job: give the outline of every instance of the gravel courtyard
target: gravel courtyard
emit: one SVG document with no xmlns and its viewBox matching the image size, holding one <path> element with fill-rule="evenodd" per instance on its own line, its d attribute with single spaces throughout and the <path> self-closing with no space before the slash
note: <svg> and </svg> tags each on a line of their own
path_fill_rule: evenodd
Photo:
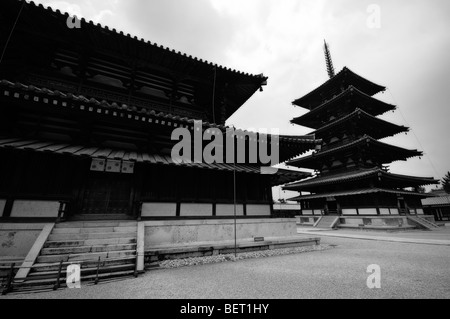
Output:
<svg viewBox="0 0 450 319">
<path fill-rule="evenodd" d="M 156 298 L 184 298 L 188 299 L 227 298 L 249 299 L 258 298 L 276 299 L 284 298 L 450 298 L 450 246 L 388 242 L 345 238 L 336 238 L 323 236 L 321 243 L 325 245 L 334 245 L 332 249 L 269 257 L 243 260 L 170 269 L 161 269 L 150 271 L 136 279 L 130 279 L 93 286 L 84 286 L 80 289 L 70 289 L 36 294 L 12 295 L 0 298 Z M 381 289 L 369 289 L 365 283 L 369 275 L 366 271 L 370 264 L 378 264 L 381 268 Z"/>
</svg>

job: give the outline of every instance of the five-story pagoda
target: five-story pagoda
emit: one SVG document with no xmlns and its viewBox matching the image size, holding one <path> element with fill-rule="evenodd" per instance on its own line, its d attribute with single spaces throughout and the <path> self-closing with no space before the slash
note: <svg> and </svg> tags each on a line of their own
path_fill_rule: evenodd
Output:
<svg viewBox="0 0 450 319">
<path fill-rule="evenodd" d="M 303 215 L 376 215 L 423 214 L 420 200 L 425 195 L 417 191 L 420 186 L 438 183 L 436 179 L 401 175 L 390 173 L 386 165 L 393 162 L 423 155 L 420 151 L 406 149 L 381 142 L 378 140 L 404 132 L 408 132 L 409 128 L 388 122 L 377 117 L 385 112 L 395 110 L 395 106 L 381 101 L 373 97 L 377 93 L 384 91 L 385 87 L 376 84 L 356 74 L 346 67 L 336 75 L 328 59 L 329 80 L 311 92 L 293 102 L 294 105 L 309 109 L 308 113 L 293 119 L 291 123 L 316 129 L 312 134 L 323 141 L 321 149 L 311 155 L 288 161 L 288 165 L 312 169 L 317 173 L 315 177 L 285 185 L 283 189 L 301 192 L 300 196 L 290 199 L 301 203 Z"/>
</svg>

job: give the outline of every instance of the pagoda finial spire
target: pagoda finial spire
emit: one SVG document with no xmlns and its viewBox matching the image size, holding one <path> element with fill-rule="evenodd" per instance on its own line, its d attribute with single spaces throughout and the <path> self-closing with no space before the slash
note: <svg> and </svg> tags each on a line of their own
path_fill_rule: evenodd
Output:
<svg viewBox="0 0 450 319">
<path fill-rule="evenodd" d="M 335 75 L 335 73 L 332 61 L 331 56 L 327 42 L 324 39 L 324 50 L 326 63 L 327 69 L 328 74 L 330 78 L 334 77 Z"/>
</svg>

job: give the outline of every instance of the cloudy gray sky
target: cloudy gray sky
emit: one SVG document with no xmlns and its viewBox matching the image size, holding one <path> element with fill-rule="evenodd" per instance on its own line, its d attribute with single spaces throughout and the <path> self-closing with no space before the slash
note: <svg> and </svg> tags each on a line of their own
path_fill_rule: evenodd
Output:
<svg viewBox="0 0 450 319">
<path fill-rule="evenodd" d="M 391 172 L 440 178 L 450 169 L 450 58 L 450 1 L 446 0 L 203 0 L 88 0 L 52 1 L 40 0 L 36 2 L 74 14 L 191 55 L 222 65 L 254 74 L 263 73 L 270 78 L 263 92 L 258 92 L 226 122 L 240 128 L 278 128 L 282 134 L 308 134 L 312 129 L 289 125 L 289 120 L 307 112 L 290 104 L 293 100 L 307 93 L 328 79 L 323 56 L 323 38 L 329 42 L 336 72 L 346 66 L 370 80 L 388 87 L 388 91 L 375 97 L 398 106 L 398 111 L 381 116 L 385 119 L 411 128 L 411 132 L 382 140 L 403 147 L 423 150 L 426 156 L 392 164 Z M 377 7 L 380 11 L 379 21 L 375 15 Z"/>
</svg>

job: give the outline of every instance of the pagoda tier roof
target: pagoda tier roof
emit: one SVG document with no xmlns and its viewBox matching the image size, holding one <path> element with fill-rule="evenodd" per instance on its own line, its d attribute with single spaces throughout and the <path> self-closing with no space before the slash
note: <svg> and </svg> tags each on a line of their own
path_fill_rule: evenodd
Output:
<svg viewBox="0 0 450 319">
<path fill-rule="evenodd" d="M 356 196 L 360 195 L 378 193 L 404 195 L 416 196 L 420 197 L 424 197 L 424 198 L 429 196 L 429 194 L 422 193 L 409 191 L 392 189 L 376 188 L 362 188 L 360 189 L 346 190 L 331 192 L 316 194 L 307 195 L 299 196 L 292 198 L 288 199 L 288 201 L 298 201 L 324 198 L 333 197 Z"/>
<path fill-rule="evenodd" d="M 22 54 L 32 54 L 35 59 L 38 54 L 43 54 L 46 60 L 56 53 L 50 50 L 63 50 L 75 51 L 75 57 L 85 54 L 92 55 L 83 58 L 106 59 L 119 68 L 130 70 L 127 80 L 132 81 L 133 73 L 156 71 L 178 81 L 188 80 L 205 87 L 202 92 L 210 101 L 212 94 L 213 77 L 216 76 L 216 115 L 221 114 L 219 92 L 227 91 L 227 107 L 224 111 L 226 119 L 236 112 L 258 89 L 267 84 L 267 78 L 262 74 L 249 74 L 207 61 L 136 37 L 84 19 L 80 19 L 80 28 L 69 28 L 66 22 L 73 18 L 67 13 L 30 2 L 15 0 L 2 0 L 0 14 L 1 19 L 0 34 L 8 34 L 20 10 L 21 14 L 11 39 L 10 50 L 7 51 L 1 67 L 6 67 L 5 61 L 9 59 L 15 61 L 21 56 L 11 49 L 18 47 Z"/>
<path fill-rule="evenodd" d="M 7 98 L 14 100 L 24 100 L 36 107 L 45 107 L 51 105 L 54 112 L 63 111 L 70 111 L 88 117 L 94 117 L 103 116 L 105 120 L 111 120 L 132 121 L 141 123 L 146 123 L 150 126 L 155 125 L 163 126 L 174 129 L 178 127 L 185 127 L 192 130 L 195 124 L 198 120 L 153 110 L 143 107 L 137 107 L 132 105 L 128 105 L 111 101 L 99 100 L 81 95 L 58 91 L 53 91 L 46 88 L 41 88 L 31 85 L 27 85 L 18 82 L 14 83 L 6 80 L 0 80 L 0 97 Z M 312 135 L 297 136 L 289 135 L 275 135 L 267 134 L 271 141 L 274 136 L 278 138 L 280 163 L 304 153 L 314 148 L 323 141 Z M 224 134 L 232 127 L 206 122 L 202 122 L 203 130 L 218 128 Z M 250 134 L 259 138 L 261 134 L 239 129 L 235 129 L 236 136 L 244 136 Z"/>
<path fill-rule="evenodd" d="M 386 89 L 385 87 L 374 83 L 356 74 L 346 67 L 333 77 L 317 88 L 304 96 L 292 102 L 295 105 L 312 110 L 323 103 L 326 100 L 328 100 L 339 94 L 350 86 L 353 86 L 371 96 L 372 96 Z"/>
<path fill-rule="evenodd" d="M 42 140 L 20 138 L 0 137 L 0 149 L 11 150 L 30 151 L 49 154 L 62 155 L 67 155 L 82 158 L 87 158 L 109 160 L 118 160 L 147 164 L 197 168 L 220 171 L 226 171 L 231 172 L 235 170 L 239 173 L 258 174 L 264 174 L 260 166 L 249 164 L 210 163 L 200 162 L 186 162 L 181 159 L 173 158 L 169 155 L 165 154 L 158 154 L 133 150 L 117 149 L 103 147 L 89 146 L 46 140 Z M 278 169 L 275 173 L 270 175 L 272 185 L 274 186 L 283 184 L 289 181 L 310 176 L 310 173 L 283 169 Z"/>
<path fill-rule="evenodd" d="M 383 169 L 377 168 L 364 169 L 360 169 L 352 171 L 348 171 L 343 173 L 331 174 L 320 176 L 305 180 L 292 183 L 283 187 L 284 190 L 305 191 L 320 187 L 332 185 L 340 185 L 357 181 L 366 180 L 370 180 L 376 178 L 381 184 L 386 183 L 393 187 L 403 188 L 406 187 L 413 187 L 440 183 L 439 181 L 429 177 L 419 177 L 389 173 Z"/>
<path fill-rule="evenodd" d="M 354 110 L 358 108 L 373 116 L 380 115 L 388 111 L 395 110 L 395 106 L 381 101 L 370 96 L 353 86 L 349 86 L 347 89 L 338 95 L 317 107 L 311 111 L 299 117 L 292 119 L 291 123 L 313 128 L 318 129 L 326 124 L 330 115 L 335 115 L 337 116 L 345 110 L 349 113 L 353 112 Z"/>
<path fill-rule="evenodd" d="M 350 125 L 363 131 L 375 139 L 379 139 L 395 135 L 402 132 L 408 132 L 409 128 L 391 123 L 373 116 L 361 109 L 357 108 L 351 113 L 323 126 L 315 131 L 311 133 L 318 137 L 322 138 L 323 135 L 330 131 L 335 131 L 343 127 L 345 128 Z"/>
<path fill-rule="evenodd" d="M 309 156 L 299 158 L 287 162 L 287 164 L 292 166 L 316 169 L 321 169 L 322 163 L 332 157 L 342 154 L 346 156 L 358 152 L 359 148 L 364 147 L 368 158 L 373 159 L 377 159 L 377 162 L 381 164 L 387 164 L 399 160 L 406 160 L 409 158 L 417 156 L 423 156 L 422 152 L 415 150 L 411 150 L 399 147 L 378 141 L 370 136 L 365 135 L 361 138 L 352 142 L 329 149 L 315 153 Z"/>
</svg>

